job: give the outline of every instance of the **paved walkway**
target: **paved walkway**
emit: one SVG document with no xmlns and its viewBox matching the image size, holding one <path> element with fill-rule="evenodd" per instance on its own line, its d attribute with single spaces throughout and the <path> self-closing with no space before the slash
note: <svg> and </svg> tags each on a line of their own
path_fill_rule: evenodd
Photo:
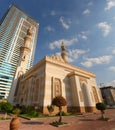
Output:
<svg viewBox="0 0 115 130">
<path fill-rule="evenodd" d="M 110 109 L 112 110 L 106 110 L 105 112 L 105 116 L 111 118 L 111 120 L 109 121 L 104 121 L 96 120 L 100 117 L 100 113 L 92 114 L 87 114 L 79 116 L 72 116 L 62 117 L 62 119 L 64 122 L 68 122 L 70 124 L 69 126 L 59 127 L 60 128 L 52 126 L 48 123 L 51 123 L 53 121 L 58 120 L 58 117 L 51 118 L 47 118 L 37 119 L 32 121 L 20 118 L 21 122 L 19 129 L 20 130 L 60 130 L 58 129 L 63 130 L 115 130 L 115 109 Z M 1 120 L 0 121 L 0 130 L 9 130 L 9 128 L 10 120 L 5 121 Z"/>
</svg>

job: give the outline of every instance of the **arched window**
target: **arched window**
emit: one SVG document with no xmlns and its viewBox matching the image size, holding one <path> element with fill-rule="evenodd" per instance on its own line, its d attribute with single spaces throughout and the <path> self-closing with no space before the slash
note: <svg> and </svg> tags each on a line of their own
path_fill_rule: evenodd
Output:
<svg viewBox="0 0 115 130">
<path fill-rule="evenodd" d="M 84 105 L 87 106 L 89 101 L 88 102 L 88 98 L 87 87 L 86 83 L 82 83 L 81 86 L 82 93 L 83 97 Z"/>
<path fill-rule="evenodd" d="M 93 85 L 92 89 L 94 98 L 96 103 L 100 102 L 99 101 L 96 89 Z"/>
</svg>

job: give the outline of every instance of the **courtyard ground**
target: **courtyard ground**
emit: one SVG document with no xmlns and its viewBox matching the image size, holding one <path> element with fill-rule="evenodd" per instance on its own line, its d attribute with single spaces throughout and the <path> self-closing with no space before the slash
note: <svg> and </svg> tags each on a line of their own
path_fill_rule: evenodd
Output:
<svg viewBox="0 0 115 130">
<path fill-rule="evenodd" d="M 58 120 L 58 117 L 48 118 L 39 118 L 35 120 L 29 120 L 21 118 L 20 119 L 21 123 L 20 124 L 19 130 L 115 130 L 115 109 L 109 109 L 105 111 L 105 117 L 107 117 L 111 119 L 108 121 L 104 121 L 96 120 L 100 117 L 100 113 L 90 114 L 92 113 L 86 114 L 85 114 L 78 116 L 70 116 L 62 117 L 62 121 L 67 122 L 71 125 L 67 126 L 61 127 L 55 127 L 49 124 L 52 122 Z M 0 130 L 9 130 L 9 128 L 10 120 L 4 121 L 5 120 L 0 120 Z M 4 116 L 2 115 L 0 115 L 0 116 Z"/>
</svg>

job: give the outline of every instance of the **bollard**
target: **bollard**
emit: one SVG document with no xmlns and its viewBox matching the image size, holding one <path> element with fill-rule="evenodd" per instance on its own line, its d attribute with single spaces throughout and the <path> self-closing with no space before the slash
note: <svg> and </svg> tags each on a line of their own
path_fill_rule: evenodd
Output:
<svg viewBox="0 0 115 130">
<path fill-rule="evenodd" d="M 10 130 L 18 130 L 20 122 L 19 118 L 18 117 L 14 117 L 14 119 L 13 117 L 10 123 Z"/>
</svg>

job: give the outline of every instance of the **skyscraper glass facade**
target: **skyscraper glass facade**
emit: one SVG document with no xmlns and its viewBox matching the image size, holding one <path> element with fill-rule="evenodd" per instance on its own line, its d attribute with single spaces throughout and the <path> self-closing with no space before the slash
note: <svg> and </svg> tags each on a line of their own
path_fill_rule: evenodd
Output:
<svg viewBox="0 0 115 130">
<path fill-rule="evenodd" d="M 34 55 L 36 44 L 38 32 L 38 27 L 39 27 L 38 23 L 27 14 L 25 13 L 15 5 L 11 5 L 8 10 L 5 14 L 0 22 L 0 99 L 8 98 L 7 97 L 8 95 L 10 90 L 15 73 L 18 65 L 18 63 L 20 56 L 20 47 L 23 46 L 24 42 L 24 38 L 27 32 L 27 29 L 31 27 L 33 28 L 32 42 L 30 48 L 31 48 L 31 52 L 29 55 L 29 57 L 28 62 L 26 66 L 26 70 L 28 70 L 32 66 L 34 58 Z"/>
</svg>

